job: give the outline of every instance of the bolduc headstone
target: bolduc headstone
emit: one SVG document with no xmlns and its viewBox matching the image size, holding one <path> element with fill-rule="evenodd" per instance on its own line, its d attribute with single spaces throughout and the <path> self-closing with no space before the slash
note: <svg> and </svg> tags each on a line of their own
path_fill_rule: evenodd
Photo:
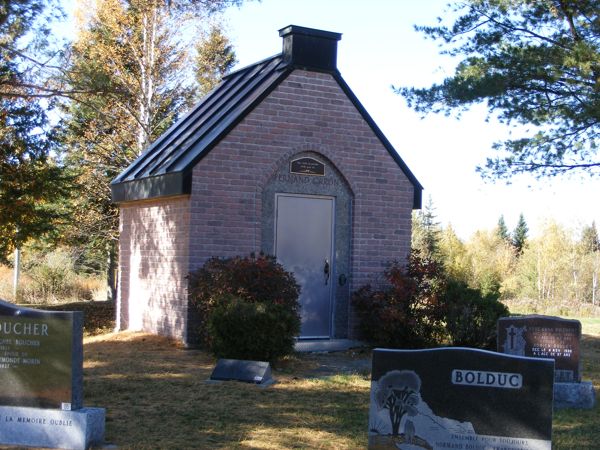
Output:
<svg viewBox="0 0 600 450">
<path fill-rule="evenodd" d="M 369 424 L 369 449 L 462 449 L 485 450 L 489 449 L 520 450 L 531 449 L 542 450 L 551 449 L 553 379 L 554 365 L 553 360 L 510 356 L 482 350 L 463 348 L 440 348 L 425 350 L 399 350 L 375 349 L 373 353 Z"/>
<path fill-rule="evenodd" d="M 0 300 L 0 444 L 21 445 L 41 447 L 83 449 L 102 443 L 104 438 L 105 410 L 100 408 L 83 408 L 83 316 L 81 312 L 63 312 L 45 311 L 19 307 Z"/>
</svg>

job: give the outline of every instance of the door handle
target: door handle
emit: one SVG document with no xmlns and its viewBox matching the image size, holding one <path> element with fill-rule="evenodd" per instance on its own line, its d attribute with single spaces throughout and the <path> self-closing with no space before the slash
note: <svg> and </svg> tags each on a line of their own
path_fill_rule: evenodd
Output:
<svg viewBox="0 0 600 450">
<path fill-rule="evenodd" d="M 323 270 L 325 278 L 325 286 L 326 284 L 327 286 L 330 275 L 330 267 L 329 263 L 327 259 L 325 259 L 324 269 Z"/>
</svg>

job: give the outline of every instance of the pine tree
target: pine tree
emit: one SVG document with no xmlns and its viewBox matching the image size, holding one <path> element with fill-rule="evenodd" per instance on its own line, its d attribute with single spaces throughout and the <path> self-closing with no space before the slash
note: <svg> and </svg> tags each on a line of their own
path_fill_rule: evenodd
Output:
<svg viewBox="0 0 600 450">
<path fill-rule="evenodd" d="M 582 232 L 581 243 L 584 249 L 588 253 L 594 253 L 600 251 L 600 241 L 598 235 L 597 229 L 594 220 L 591 225 L 584 228 Z"/>
<path fill-rule="evenodd" d="M 512 239 L 512 244 L 518 256 L 522 254 L 528 238 L 527 233 L 529 231 L 523 214 L 521 213 L 516 227 L 513 232 Z"/>
<path fill-rule="evenodd" d="M 497 227 L 496 229 L 496 233 L 500 239 L 506 242 L 510 242 L 510 236 L 503 215 L 501 215 L 498 221 Z"/>
<path fill-rule="evenodd" d="M 402 88 L 398 90 L 417 112 L 460 112 L 480 102 L 504 123 L 518 125 L 529 124 L 527 134 L 494 145 L 500 156 L 489 159 L 481 174 L 495 178 L 506 178 L 516 174 L 529 172 L 539 176 L 551 176 L 575 170 L 594 172 L 600 170 L 599 149 L 600 98 L 598 94 L 600 74 L 600 8 L 597 0 L 467 0 L 449 2 L 449 13 L 435 26 L 417 26 L 417 30 L 440 42 L 443 54 L 461 58 L 453 74 L 439 83 L 426 88 Z"/>
<path fill-rule="evenodd" d="M 439 245 L 441 237 L 441 228 L 435 213 L 435 208 L 431 197 L 429 197 L 425 207 L 420 211 L 413 214 L 412 225 L 413 229 L 412 236 L 412 248 L 420 252 L 421 256 L 438 261 L 442 260 L 439 250 Z"/>
<path fill-rule="evenodd" d="M 48 107 L 43 107 L 37 99 L 37 93 L 33 83 L 40 80 L 33 76 L 22 56 L 27 49 L 19 45 L 30 33 L 42 33 L 38 40 L 43 40 L 43 32 L 38 28 L 44 8 L 44 2 L 24 0 L 0 5 L 0 260 L 5 260 L 12 248 L 18 248 L 28 240 L 46 235 L 54 230 L 57 223 L 63 219 L 66 211 L 61 202 L 69 195 L 69 177 L 53 157 L 56 152 L 53 130 L 49 123 L 47 112 Z"/>
<path fill-rule="evenodd" d="M 234 50 L 230 41 L 224 33 L 222 28 L 214 24 L 208 33 L 196 46 L 197 55 L 195 61 L 195 74 L 198 85 L 198 91 L 200 96 L 204 96 L 218 84 L 223 76 L 228 73 L 237 62 Z"/>
</svg>

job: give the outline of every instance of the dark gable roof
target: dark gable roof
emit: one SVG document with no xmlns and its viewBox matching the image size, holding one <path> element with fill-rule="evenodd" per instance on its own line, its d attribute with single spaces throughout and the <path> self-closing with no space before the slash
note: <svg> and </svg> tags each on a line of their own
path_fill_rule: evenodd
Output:
<svg viewBox="0 0 600 450">
<path fill-rule="evenodd" d="M 114 202 L 122 202 L 177 195 L 187 194 L 191 193 L 191 176 L 193 167 L 226 135 L 296 68 L 305 68 L 294 63 L 285 62 L 281 54 L 236 71 L 225 77 L 222 82 L 185 116 L 175 123 L 111 183 L 112 198 Z M 324 71 L 331 74 L 391 155 L 403 172 L 414 186 L 413 208 L 417 209 L 421 208 L 422 194 L 422 186 L 378 127 L 346 83 L 337 69 Z"/>
</svg>

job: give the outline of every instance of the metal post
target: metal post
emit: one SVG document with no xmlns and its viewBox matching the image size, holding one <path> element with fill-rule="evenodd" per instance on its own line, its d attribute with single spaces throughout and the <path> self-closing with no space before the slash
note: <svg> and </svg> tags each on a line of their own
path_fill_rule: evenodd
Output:
<svg viewBox="0 0 600 450">
<path fill-rule="evenodd" d="M 17 299 L 17 294 L 19 281 L 20 271 L 20 250 L 19 248 L 15 248 L 14 255 L 14 266 L 13 289 L 13 295 L 16 302 Z"/>
</svg>

